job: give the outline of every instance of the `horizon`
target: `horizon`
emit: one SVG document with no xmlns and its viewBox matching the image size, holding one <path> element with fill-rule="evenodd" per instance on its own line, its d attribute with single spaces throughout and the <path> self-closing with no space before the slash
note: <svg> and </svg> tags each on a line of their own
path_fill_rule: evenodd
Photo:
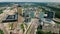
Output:
<svg viewBox="0 0 60 34">
<path fill-rule="evenodd" d="M 0 0 L 0 2 L 55 2 L 60 3 L 60 0 Z"/>
</svg>

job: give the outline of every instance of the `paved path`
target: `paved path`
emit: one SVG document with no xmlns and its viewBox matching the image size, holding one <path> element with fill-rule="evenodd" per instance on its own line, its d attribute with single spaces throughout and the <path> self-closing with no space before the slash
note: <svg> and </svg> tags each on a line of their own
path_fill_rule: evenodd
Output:
<svg viewBox="0 0 60 34">
<path fill-rule="evenodd" d="M 60 19 L 56 18 L 55 18 L 52 20 L 59 22 L 60 22 Z"/>
</svg>

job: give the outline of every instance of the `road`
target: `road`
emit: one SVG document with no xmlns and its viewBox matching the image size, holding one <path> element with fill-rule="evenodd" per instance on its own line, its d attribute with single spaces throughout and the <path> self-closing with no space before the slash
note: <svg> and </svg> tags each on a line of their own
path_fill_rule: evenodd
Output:
<svg viewBox="0 0 60 34">
<path fill-rule="evenodd" d="M 36 34 L 35 30 L 36 30 L 39 24 L 38 20 L 40 20 L 35 18 L 33 19 L 32 19 L 31 23 L 27 31 L 25 31 L 27 32 L 23 34 Z"/>
<path fill-rule="evenodd" d="M 60 19 L 56 18 L 55 18 L 52 20 L 59 22 L 60 22 Z"/>
</svg>

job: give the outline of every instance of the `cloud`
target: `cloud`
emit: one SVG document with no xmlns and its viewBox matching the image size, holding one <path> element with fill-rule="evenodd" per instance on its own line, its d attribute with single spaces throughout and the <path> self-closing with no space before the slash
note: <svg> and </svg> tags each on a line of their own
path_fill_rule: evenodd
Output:
<svg viewBox="0 0 60 34">
<path fill-rule="evenodd" d="M 60 2 L 60 0 L 0 0 L 0 2 Z"/>
</svg>

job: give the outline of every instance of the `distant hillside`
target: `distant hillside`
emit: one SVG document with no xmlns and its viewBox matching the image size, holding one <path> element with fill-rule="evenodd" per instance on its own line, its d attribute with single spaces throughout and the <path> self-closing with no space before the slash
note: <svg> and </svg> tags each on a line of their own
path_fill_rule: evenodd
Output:
<svg viewBox="0 0 60 34">
<path fill-rule="evenodd" d="M 40 6 L 44 6 L 50 8 L 54 11 L 56 12 L 55 15 L 55 17 L 60 18 L 60 8 L 51 7 L 49 6 L 45 6 L 49 3 L 52 3 L 50 2 L 45 3 L 47 2 L 0 2 L 0 7 L 4 6 L 8 6 L 6 5 L 11 6 L 13 5 L 11 4 L 18 4 L 22 5 L 26 6 L 24 7 L 28 7 L 30 6 L 26 5 L 23 4 L 31 4 L 30 8 L 31 7 L 33 7 L 36 6 L 34 7 Z"/>
<path fill-rule="evenodd" d="M 7 3 L 1 2 L 0 5 L 0 7 L 3 7 L 8 5 L 9 6 L 13 5 L 11 3 Z"/>
</svg>

